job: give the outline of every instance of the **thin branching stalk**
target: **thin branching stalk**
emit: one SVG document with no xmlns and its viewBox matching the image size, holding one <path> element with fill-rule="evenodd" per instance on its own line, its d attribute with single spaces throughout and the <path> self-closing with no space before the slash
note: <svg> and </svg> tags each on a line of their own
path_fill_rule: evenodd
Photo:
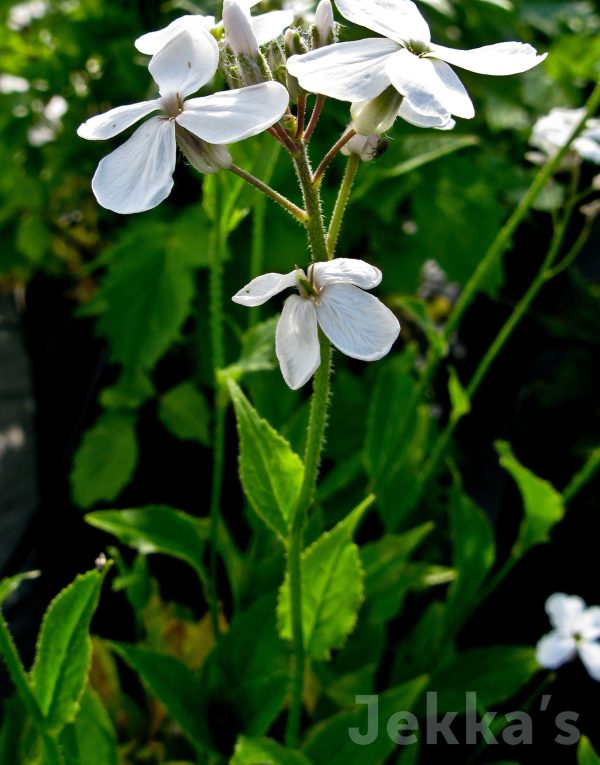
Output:
<svg viewBox="0 0 600 765">
<path fill-rule="evenodd" d="M 338 239 L 344 217 L 345 212 L 347 208 L 357 171 L 361 161 L 358 154 L 352 153 L 348 158 L 343 179 L 338 193 L 327 236 L 327 249 L 329 259 L 333 259 L 335 255 Z"/>
<path fill-rule="evenodd" d="M 324 106 L 327 97 L 317 94 L 314 108 L 308 125 L 304 137 L 305 143 L 309 143 L 316 128 Z"/>
<path fill-rule="evenodd" d="M 338 153 L 356 134 L 354 130 L 350 129 L 340 137 L 340 138 L 327 153 L 321 162 L 316 171 L 313 178 L 313 184 L 317 185 L 320 183 L 328 167 Z"/>
<path fill-rule="evenodd" d="M 229 170 L 276 202 L 289 213 L 298 221 L 304 225 L 307 223 L 307 212 L 296 205 L 283 195 L 273 189 L 267 184 L 241 168 L 235 165 L 230 165 Z"/>
</svg>

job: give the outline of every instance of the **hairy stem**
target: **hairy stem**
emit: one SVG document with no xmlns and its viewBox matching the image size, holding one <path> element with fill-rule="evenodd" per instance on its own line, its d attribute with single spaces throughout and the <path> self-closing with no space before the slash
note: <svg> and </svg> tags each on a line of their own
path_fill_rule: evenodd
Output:
<svg viewBox="0 0 600 765">
<path fill-rule="evenodd" d="M 354 130 L 350 129 L 340 137 L 340 138 L 327 153 L 321 162 L 316 171 L 313 178 L 313 184 L 317 185 L 320 183 L 326 170 L 332 161 L 339 152 L 356 134 Z"/>
<path fill-rule="evenodd" d="M 286 197 L 275 190 L 268 185 L 251 174 L 235 165 L 231 165 L 228 170 L 238 176 L 251 185 L 276 202 L 297 220 L 305 226 L 307 222 L 307 213 L 292 202 Z"/>
<path fill-rule="evenodd" d="M 309 142 L 316 128 L 325 103 L 326 97 L 321 95 L 317 95 L 314 108 L 308 125 L 304 137 L 305 144 Z"/>
<path fill-rule="evenodd" d="M 327 236 L 327 247 L 329 260 L 335 256 L 336 247 L 344 216 L 350 197 L 351 192 L 359 165 L 361 161 L 359 155 L 352 153 L 348 159 L 344 175 L 339 191 L 332 216 Z"/>
</svg>

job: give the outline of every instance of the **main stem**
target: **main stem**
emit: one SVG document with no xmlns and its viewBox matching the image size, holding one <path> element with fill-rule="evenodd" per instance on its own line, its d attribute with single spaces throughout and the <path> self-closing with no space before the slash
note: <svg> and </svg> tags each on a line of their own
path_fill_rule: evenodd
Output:
<svg viewBox="0 0 600 765">
<path fill-rule="evenodd" d="M 324 441 L 330 392 L 331 366 L 332 351 L 329 342 L 321 338 L 321 364 L 315 376 L 304 459 L 304 476 L 298 501 L 291 520 L 287 553 L 287 571 L 290 588 L 293 656 L 292 671 L 291 701 L 286 728 L 286 745 L 291 748 L 297 747 L 301 717 L 306 655 L 303 631 L 302 553 L 303 549 L 303 536 L 306 514 L 313 500 Z M 308 218 L 306 226 L 313 261 L 323 261 L 328 259 L 326 236 L 322 218 L 320 198 L 318 188 L 312 181 L 312 172 L 305 147 L 293 158 L 302 187 Z"/>
</svg>

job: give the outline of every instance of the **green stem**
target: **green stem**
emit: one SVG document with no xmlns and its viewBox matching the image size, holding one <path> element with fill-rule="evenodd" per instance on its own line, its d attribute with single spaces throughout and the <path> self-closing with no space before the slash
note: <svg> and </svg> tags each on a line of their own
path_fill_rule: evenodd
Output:
<svg viewBox="0 0 600 765">
<path fill-rule="evenodd" d="M 590 454 L 587 460 L 581 469 L 572 479 L 563 492 L 563 498 L 566 503 L 572 501 L 575 497 L 595 475 L 600 468 L 600 446 L 594 449 Z"/>
<path fill-rule="evenodd" d="M 552 267 L 562 247 L 573 210 L 572 202 L 567 208 L 563 217 L 556 227 L 551 244 L 538 273 L 524 295 L 518 303 L 488 349 L 465 390 L 470 401 L 475 395 L 493 363 L 530 307 L 552 272 Z M 440 461 L 448 446 L 459 420 L 450 418 L 444 430 L 438 438 L 434 446 L 432 453 L 419 478 L 416 491 L 416 502 L 420 498 L 430 479 L 434 476 Z M 579 252 L 585 240 L 580 234 L 572 248 Z"/>
<path fill-rule="evenodd" d="M 5 663 L 13 683 L 29 714 L 31 719 L 43 742 L 46 751 L 48 765 L 64 765 L 64 760 L 58 742 L 47 732 L 43 716 L 31 687 L 26 673 L 19 656 L 7 623 L 0 608 L 0 653 L 4 658 Z"/>
<path fill-rule="evenodd" d="M 221 189 L 218 182 L 215 185 L 215 216 L 211 230 L 209 296 L 210 326 L 215 394 L 215 420 L 213 440 L 213 461 L 210 512 L 210 524 L 209 599 L 212 629 L 216 640 L 220 635 L 219 604 L 217 581 L 220 514 L 225 451 L 225 427 L 226 405 L 220 388 L 219 371 L 225 367 L 225 352 L 223 294 L 223 265 L 226 243 L 222 217 L 222 206 Z"/>
<path fill-rule="evenodd" d="M 348 159 L 343 179 L 339 191 L 330 223 L 327 238 L 328 259 L 332 259 L 335 255 L 336 247 L 344 216 L 350 197 L 353 184 L 361 161 L 359 155 L 352 153 Z"/>
<path fill-rule="evenodd" d="M 499 233 L 463 290 L 455 306 L 445 329 L 445 334 L 448 338 L 458 325 L 465 311 L 468 307 L 490 271 L 496 264 L 510 244 L 512 236 L 549 180 L 559 168 L 572 143 L 583 130 L 586 122 L 595 112 L 600 105 L 600 83 L 598 83 L 588 100 L 583 116 L 572 132 L 564 146 L 542 168 L 521 201 Z"/>
<path fill-rule="evenodd" d="M 332 161 L 339 152 L 356 134 L 355 130 L 350 129 L 340 137 L 340 138 L 327 153 L 321 162 L 316 171 L 313 178 L 313 184 L 317 185 L 320 183 L 325 172 Z"/>
<path fill-rule="evenodd" d="M 315 374 L 304 459 L 304 476 L 297 504 L 291 520 L 287 554 L 287 570 L 290 586 L 293 658 L 291 666 L 291 704 L 287 720 L 285 740 L 288 747 L 293 748 L 297 746 L 299 734 L 306 658 L 303 631 L 302 557 L 304 524 L 307 512 L 314 498 L 319 466 L 324 445 L 330 390 L 332 349 L 328 341 L 321 337 L 321 365 Z M 324 261 L 328 259 L 327 246 L 321 211 L 321 203 L 318 186 L 313 184 L 312 173 L 305 147 L 294 159 L 308 214 L 307 236 L 314 261 Z"/>
<path fill-rule="evenodd" d="M 330 394 L 331 364 L 332 351 L 328 340 L 321 339 L 321 364 L 315 376 L 305 451 L 304 463 L 305 471 L 299 498 L 291 523 L 287 557 L 290 588 L 293 655 L 292 695 L 291 704 L 286 727 L 286 745 L 294 749 L 297 745 L 301 714 L 305 667 L 305 653 L 302 612 L 302 567 L 303 535 L 306 513 L 313 501 L 320 462 L 323 448 Z"/>
<path fill-rule="evenodd" d="M 270 186 L 236 165 L 231 165 L 228 170 L 238 176 L 251 185 L 276 202 L 302 224 L 306 226 L 307 218 L 307 212 L 296 205 L 286 197 L 270 187 Z"/>
</svg>

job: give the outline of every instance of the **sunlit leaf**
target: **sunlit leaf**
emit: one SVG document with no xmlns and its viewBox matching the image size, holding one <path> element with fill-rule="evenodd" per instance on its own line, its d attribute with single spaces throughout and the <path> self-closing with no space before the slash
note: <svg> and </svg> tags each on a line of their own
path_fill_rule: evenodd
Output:
<svg viewBox="0 0 600 765">
<path fill-rule="evenodd" d="M 230 765 L 310 765 L 308 758 L 300 752 L 285 748 L 273 740 L 264 738 L 256 739 L 249 739 L 242 736 L 237 743 Z"/>
<path fill-rule="evenodd" d="M 577 759 L 578 765 L 600 765 L 600 758 L 592 746 L 591 742 L 586 736 L 582 736 L 579 742 L 577 753 Z"/>
</svg>

